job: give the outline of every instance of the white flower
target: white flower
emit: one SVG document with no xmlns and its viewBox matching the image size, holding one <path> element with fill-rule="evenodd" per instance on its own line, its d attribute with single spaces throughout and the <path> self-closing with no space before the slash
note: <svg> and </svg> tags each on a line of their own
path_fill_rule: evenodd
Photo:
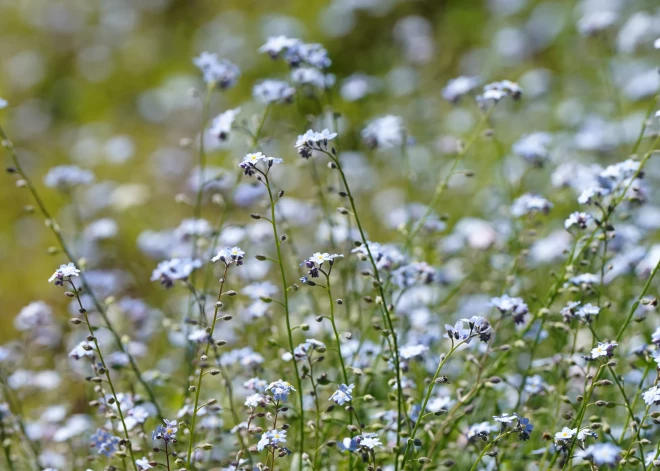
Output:
<svg viewBox="0 0 660 471">
<path fill-rule="evenodd" d="M 271 55 L 271 57 L 275 58 L 283 51 L 302 44 L 302 40 L 294 38 L 289 38 L 283 35 L 279 36 L 269 37 L 264 45 L 263 45 L 257 50 L 262 53 L 267 53 Z"/>
<path fill-rule="evenodd" d="M 478 77 L 461 76 L 454 79 L 449 80 L 447 84 L 442 91 L 442 97 L 446 100 L 452 102 L 456 102 L 463 96 L 474 90 L 478 86 L 480 81 Z"/>
<path fill-rule="evenodd" d="M 245 406 L 252 408 L 255 408 L 264 401 L 264 397 L 260 394 L 258 392 L 247 397 L 245 402 Z"/>
<path fill-rule="evenodd" d="M 254 98 L 259 101 L 267 104 L 279 102 L 290 102 L 295 94 L 295 88 L 291 87 L 288 83 L 280 80 L 267 79 L 258 84 L 254 85 L 252 94 Z"/>
<path fill-rule="evenodd" d="M 659 38 L 655 40 L 653 44 L 655 49 L 660 49 L 660 38 Z"/>
<path fill-rule="evenodd" d="M 421 344 L 416 345 L 407 345 L 400 348 L 400 357 L 407 360 L 421 355 L 429 350 L 428 346 Z"/>
<path fill-rule="evenodd" d="M 188 335 L 187 339 L 192 342 L 200 344 L 207 342 L 209 338 L 209 334 L 205 329 L 199 328 L 194 330 Z"/>
<path fill-rule="evenodd" d="M 341 384 L 337 390 L 333 393 L 329 400 L 333 401 L 340 406 L 352 400 L 352 392 L 354 387 L 354 383 L 347 386 L 346 384 Z"/>
<path fill-rule="evenodd" d="M 315 252 L 308 260 L 317 264 L 320 266 L 321 265 L 326 261 L 334 261 L 334 259 L 339 257 L 343 257 L 343 255 L 336 254 L 330 255 L 329 253 L 325 253 Z"/>
<path fill-rule="evenodd" d="M 405 130 L 402 117 L 397 116 L 388 115 L 378 118 L 372 121 L 362 130 L 361 134 L 363 139 L 368 146 L 372 148 L 389 149 L 401 147 L 404 143 L 405 135 Z"/>
<path fill-rule="evenodd" d="M 569 217 L 565 220 L 564 225 L 565 229 L 569 230 L 568 229 L 575 225 L 580 229 L 586 229 L 590 223 L 593 219 L 593 215 L 583 212 L 574 212 L 569 215 Z"/>
<path fill-rule="evenodd" d="M 296 148 L 305 147 L 317 147 L 322 144 L 325 146 L 329 140 L 333 140 L 337 136 L 337 132 L 331 132 L 326 128 L 320 132 L 316 132 L 310 129 L 303 134 L 298 136 L 295 146 Z"/>
<path fill-rule="evenodd" d="M 363 433 L 360 442 L 360 446 L 364 447 L 368 449 L 373 449 L 377 446 L 382 446 L 381 441 L 375 433 Z"/>
<path fill-rule="evenodd" d="M 586 427 L 582 429 L 577 433 L 577 439 L 582 442 L 584 442 L 588 436 L 589 437 L 597 438 L 598 436 L 595 432 L 588 427 Z"/>
<path fill-rule="evenodd" d="M 493 416 L 494 420 L 501 423 L 505 423 L 507 424 L 517 419 L 517 415 L 515 413 L 512 415 L 507 414 L 509 413 L 505 413 L 500 416 Z"/>
<path fill-rule="evenodd" d="M 512 148 L 513 152 L 533 164 L 542 165 L 550 156 L 550 152 L 549 147 L 552 141 L 552 136 L 545 132 L 536 132 L 524 136 L 515 143 Z"/>
<path fill-rule="evenodd" d="M 316 68 L 310 67 L 300 67 L 295 69 L 291 73 L 291 81 L 297 85 L 310 85 L 318 88 L 322 90 L 331 87 L 334 83 L 335 79 L 334 75 L 330 74 L 326 75 Z"/>
<path fill-rule="evenodd" d="M 603 343 L 599 342 L 598 345 L 591 350 L 591 357 L 593 359 L 605 356 L 610 356 L 614 347 L 618 344 L 615 342 L 610 343 L 606 342 Z"/>
<path fill-rule="evenodd" d="M 0 99 L 0 109 L 3 109 L 7 107 L 8 106 L 8 102 L 5 99 L 1 98 Z"/>
<path fill-rule="evenodd" d="M 202 260 L 186 258 L 185 259 L 173 258 L 173 259 L 160 262 L 156 268 L 152 271 L 151 281 L 161 281 L 161 283 L 167 287 L 173 286 L 173 280 L 185 280 L 196 269 L 202 266 Z"/>
<path fill-rule="evenodd" d="M 67 355 L 76 360 L 80 359 L 84 357 L 90 357 L 94 355 L 93 344 L 87 341 L 82 341 Z"/>
<path fill-rule="evenodd" d="M 76 268 L 76 267 L 73 263 L 69 263 L 66 265 L 61 265 L 59 269 L 55 271 L 53 275 L 48 279 L 49 283 L 55 281 L 56 281 L 56 284 L 60 284 L 64 278 L 69 278 L 72 276 L 79 276 L 80 270 Z"/>
<path fill-rule="evenodd" d="M 215 117 L 211 125 L 209 132 L 220 140 L 226 140 L 231 130 L 232 125 L 241 109 L 242 108 L 234 108 L 226 111 Z"/>
<path fill-rule="evenodd" d="M 577 286 L 584 284 L 588 285 L 600 283 L 600 277 L 597 275 L 588 273 L 584 273 L 574 277 L 569 278 L 568 282 Z"/>
<path fill-rule="evenodd" d="M 227 265 L 234 263 L 238 265 L 242 265 L 242 261 L 244 257 L 245 253 L 243 250 L 236 246 L 230 248 L 226 248 L 219 251 L 217 255 L 212 258 L 212 262 L 215 262 L 219 260 L 224 262 Z"/>
<path fill-rule="evenodd" d="M 14 324 L 17 330 L 21 331 L 25 331 L 42 326 L 50 325 L 52 322 L 52 310 L 44 301 L 36 301 L 31 303 L 27 306 L 21 309 L 20 313 L 14 318 Z"/>
<path fill-rule="evenodd" d="M 532 213 L 539 213 L 539 212 L 547 214 L 553 206 L 548 200 L 538 195 L 528 193 L 521 196 L 515 200 L 511 207 L 511 214 L 515 217 L 520 217 Z"/>
<path fill-rule="evenodd" d="M 651 405 L 656 403 L 660 403 L 660 388 L 656 385 L 645 391 L 642 395 L 644 400 L 647 405 Z"/>
<path fill-rule="evenodd" d="M 254 153 L 249 153 L 245 155 L 242 162 L 244 163 L 248 163 L 254 165 L 256 165 L 259 161 L 266 160 L 266 156 L 262 153 L 260 152 L 256 152 Z"/>
<path fill-rule="evenodd" d="M 44 184 L 51 188 L 55 188 L 61 191 L 66 191 L 70 190 L 74 187 L 81 185 L 89 184 L 94 181 L 94 174 L 90 171 L 79 167 L 75 165 L 62 165 L 50 169 L 44 178 Z"/>
<path fill-rule="evenodd" d="M 555 436 L 555 440 L 558 441 L 565 441 L 571 439 L 577 433 L 577 429 L 571 429 L 567 427 L 563 427 L 562 431 L 556 433 Z"/>
<path fill-rule="evenodd" d="M 139 471 L 143 471 L 148 470 L 153 468 L 154 467 L 149 464 L 149 460 L 145 457 L 138 459 L 135 462 L 138 467 Z"/>
<path fill-rule="evenodd" d="M 207 52 L 202 52 L 199 57 L 194 58 L 193 63 L 203 72 L 204 81 L 208 84 L 216 85 L 224 89 L 234 86 L 240 74 L 240 69 L 234 64 L 227 60 L 218 60 L 217 55 Z"/>
<path fill-rule="evenodd" d="M 480 102 L 492 100 L 496 102 L 507 96 L 511 96 L 512 98 L 517 99 L 522 95 L 522 89 L 517 83 L 507 80 L 503 80 L 503 81 L 491 83 L 484 86 L 484 94 L 476 98 Z"/>
</svg>

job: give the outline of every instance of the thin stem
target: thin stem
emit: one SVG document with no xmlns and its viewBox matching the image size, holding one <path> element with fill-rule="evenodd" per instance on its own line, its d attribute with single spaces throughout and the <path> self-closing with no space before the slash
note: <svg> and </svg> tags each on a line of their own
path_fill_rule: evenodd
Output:
<svg viewBox="0 0 660 471">
<path fill-rule="evenodd" d="M 453 353 L 459 346 L 466 341 L 462 341 L 455 345 L 452 338 L 452 346 L 449 352 L 442 359 L 439 363 L 435 373 L 428 387 L 421 409 L 419 413 L 419 417 L 414 426 L 412 433 L 407 442 L 403 457 L 402 469 L 405 468 L 407 461 L 407 456 L 412 444 L 421 425 L 423 416 L 426 412 L 427 406 L 432 394 L 434 387 L 443 367 Z"/>
<path fill-rule="evenodd" d="M 70 262 L 74 263 L 78 262 L 62 236 L 60 227 L 47 209 L 31 180 L 22 167 L 19 160 L 12 143 L 7 136 L 1 125 L 0 127 L 0 137 L 2 140 L 2 145 L 10 154 L 16 171 L 21 177 L 36 203 L 47 225 L 51 230 L 57 241 L 60 248 L 65 254 Z M 131 368 L 139 381 L 146 391 L 157 412 L 160 419 L 164 418 L 155 396 L 149 384 L 144 380 L 134 357 L 130 354 L 122 341 L 120 336 L 111 323 L 108 317 L 105 309 L 92 290 L 87 282 L 85 275 L 81 272 L 80 276 L 83 287 L 89 295 L 94 306 L 101 316 L 107 328 L 111 333 L 120 351 L 126 355 L 129 360 Z"/>
<path fill-rule="evenodd" d="M 270 204 L 271 216 L 271 222 L 277 254 L 277 260 L 280 271 L 284 300 L 284 307 L 288 341 L 291 354 L 293 355 L 294 347 L 290 317 L 288 287 L 281 248 L 281 240 L 277 229 L 275 209 L 275 200 L 273 196 L 271 185 L 267 175 L 263 173 L 263 180 L 268 192 Z M 302 463 L 302 455 L 304 451 L 304 437 L 305 433 L 304 420 L 304 409 L 302 383 L 297 363 L 293 361 L 294 371 L 299 392 L 300 422 L 300 447 L 301 465 Z"/>
<path fill-rule="evenodd" d="M 80 293 L 73 281 L 69 278 L 68 282 L 71 286 L 79 307 L 79 312 L 83 314 L 85 322 L 88 328 L 91 338 L 93 342 L 100 361 L 105 373 L 106 380 L 111 390 L 112 395 L 115 402 L 125 437 L 128 450 L 135 471 L 138 471 L 133 452 L 132 445 L 124 418 L 124 415 L 122 410 L 120 401 L 118 397 L 108 368 L 105 362 L 93 328 L 89 320 L 87 311 L 83 306 L 80 296 Z"/>
<path fill-rule="evenodd" d="M 166 440 L 165 442 L 165 446 L 166 462 L 166 466 L 168 471 L 170 471 L 170 462 L 169 457 L 168 444 Z"/>
<path fill-rule="evenodd" d="M 187 465 L 190 470 L 192 465 L 191 458 L 195 436 L 195 427 L 203 376 L 204 376 L 204 363 L 200 363 L 200 372 L 195 390 L 195 397 L 190 429 L 189 428 L 190 437 L 187 454 Z M 222 277 L 220 280 L 220 287 L 219 292 L 215 306 L 213 320 L 210 329 L 207 344 L 205 348 L 204 355 L 207 358 L 210 347 L 213 342 L 213 335 L 217 320 L 219 309 L 222 304 L 220 300 L 222 296 L 227 275 L 230 264 L 226 264 Z"/>
<path fill-rule="evenodd" d="M 383 317 L 387 325 L 392 337 L 393 347 L 393 352 L 397 384 L 397 445 L 395 453 L 395 471 L 398 471 L 399 467 L 398 459 L 400 448 L 401 429 L 403 401 L 398 342 L 396 332 L 394 328 L 390 311 L 385 294 L 383 284 L 380 277 L 378 268 L 363 229 L 356 207 L 354 198 L 351 191 L 345 174 L 338 158 L 332 153 L 323 151 L 331 158 L 340 174 L 346 192 L 350 203 L 352 212 L 356 222 L 361 238 L 362 243 L 365 247 L 373 270 L 373 274 L 381 300 L 380 304 Z"/>
<path fill-rule="evenodd" d="M 501 433 L 490 442 L 486 445 L 480 453 L 477 459 L 473 465 L 470 469 L 470 471 L 475 471 L 478 465 L 481 461 L 486 452 L 491 449 L 494 444 L 495 444 L 502 438 L 512 431 L 507 431 L 502 433 Z"/>
<path fill-rule="evenodd" d="M 342 370 L 344 383 L 348 386 L 348 377 L 343 357 L 341 353 L 341 348 L 340 337 L 336 325 L 335 321 L 334 306 L 334 301 L 332 297 L 330 277 L 328 272 L 326 275 L 327 283 L 326 290 L 330 307 L 330 319 L 334 334 L 339 358 Z"/>
<path fill-rule="evenodd" d="M 457 167 L 474 143 L 479 135 L 482 127 L 487 121 L 495 105 L 493 104 L 482 116 L 476 127 L 472 135 L 464 146 L 458 153 L 445 177 L 439 182 L 436 188 L 433 199 L 427 207 L 425 212 L 418 222 L 414 225 L 412 229 L 407 235 L 404 245 L 404 254 L 409 250 L 416 236 L 423 227 L 437 205 L 445 189 L 448 185 L 450 179 L 452 178 Z"/>
</svg>

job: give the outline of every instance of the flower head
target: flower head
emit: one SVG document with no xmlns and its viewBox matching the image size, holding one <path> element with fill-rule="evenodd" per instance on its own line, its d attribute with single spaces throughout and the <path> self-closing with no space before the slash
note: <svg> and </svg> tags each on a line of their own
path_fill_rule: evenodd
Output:
<svg viewBox="0 0 660 471">
<path fill-rule="evenodd" d="M 331 132 L 326 128 L 320 132 L 316 132 L 311 129 L 307 130 L 304 134 L 298 136 L 295 146 L 298 150 L 298 153 L 304 158 L 310 158 L 313 150 L 323 151 L 327 151 L 329 141 L 333 140 L 337 136 L 337 132 Z"/>
<path fill-rule="evenodd" d="M 263 434 L 257 446 L 259 451 L 263 451 L 264 448 L 268 447 L 272 447 L 277 448 L 280 443 L 286 443 L 286 430 L 275 429 L 267 432 Z"/>
<path fill-rule="evenodd" d="M 287 82 L 279 80 L 267 79 L 255 85 L 252 92 L 254 98 L 258 101 L 266 104 L 277 103 L 289 103 L 292 101 L 296 91 L 295 88 L 291 87 Z"/>
<path fill-rule="evenodd" d="M 234 108 L 226 111 L 214 118 L 211 124 L 210 130 L 209 130 L 212 135 L 217 137 L 221 142 L 227 139 L 231 130 L 233 122 L 235 121 L 236 117 L 241 110 L 241 108 Z"/>
<path fill-rule="evenodd" d="M 289 394 L 293 391 L 297 390 L 289 383 L 280 379 L 274 382 L 270 383 L 266 389 L 266 391 L 270 391 L 276 401 L 286 401 Z"/>
<path fill-rule="evenodd" d="M 48 187 L 57 189 L 61 191 L 69 191 L 75 187 L 83 185 L 88 185 L 92 183 L 95 178 L 93 173 L 89 170 L 81 168 L 75 165 L 64 165 L 51 168 L 44 178 L 44 184 Z"/>
<path fill-rule="evenodd" d="M 245 406 L 252 408 L 255 408 L 260 405 L 264 403 L 265 403 L 265 398 L 260 394 L 258 392 L 247 397 L 245 402 Z"/>
<path fill-rule="evenodd" d="M 387 115 L 373 120 L 362 130 L 361 134 L 364 141 L 370 148 L 386 149 L 399 148 L 403 145 L 406 134 L 402 117 L 391 115 Z"/>
<path fill-rule="evenodd" d="M 149 460 L 145 457 L 136 460 L 135 462 L 139 470 L 140 471 L 144 471 L 155 468 L 154 467 Z"/>
<path fill-rule="evenodd" d="M 642 397 L 647 405 L 660 404 L 660 388 L 658 385 L 654 385 L 648 390 L 642 393 Z"/>
<path fill-rule="evenodd" d="M 574 226 L 581 230 L 586 229 L 593 220 L 593 216 L 591 214 L 583 212 L 574 212 L 569 215 L 569 217 L 565 220 L 564 225 L 565 229 L 568 230 Z"/>
<path fill-rule="evenodd" d="M 118 450 L 119 438 L 102 429 L 98 429 L 91 437 L 91 446 L 96 448 L 98 453 L 108 457 L 113 455 Z"/>
<path fill-rule="evenodd" d="M 66 265 L 61 265 L 48 280 L 49 283 L 55 281 L 55 285 L 62 286 L 65 281 L 69 281 L 72 276 L 79 276 L 80 271 L 73 263 L 69 263 Z"/>
<path fill-rule="evenodd" d="M 257 165 L 261 162 L 265 162 L 265 170 L 267 171 L 275 164 L 283 163 L 283 159 L 265 156 L 262 152 L 255 152 L 253 153 L 249 153 L 245 155 L 242 161 L 239 165 L 243 170 L 245 175 L 252 176 L 259 171 Z"/>
<path fill-rule="evenodd" d="M 346 384 L 341 384 L 338 388 L 332 395 L 329 400 L 333 401 L 339 405 L 343 405 L 347 402 L 352 401 L 352 392 L 354 387 L 354 383 L 347 386 Z"/>
<path fill-rule="evenodd" d="M 170 288 L 174 286 L 174 282 L 178 280 L 186 280 L 194 270 L 202 266 L 202 260 L 186 258 L 184 259 L 175 258 L 173 259 L 164 261 L 159 263 L 157 267 L 152 271 L 151 281 L 160 281 L 163 286 Z"/>
<path fill-rule="evenodd" d="M 233 87 L 240 75 L 240 69 L 233 63 L 225 59 L 219 60 L 216 54 L 206 52 L 202 52 L 199 56 L 193 59 L 194 65 L 198 67 L 203 74 L 204 80 L 207 84 L 225 89 Z"/>
<path fill-rule="evenodd" d="M 236 246 L 224 249 L 219 251 L 217 255 L 212 258 L 212 262 L 222 261 L 226 265 L 236 264 L 238 266 L 242 265 L 245 254 L 243 250 Z"/>
<path fill-rule="evenodd" d="M 176 439 L 176 434 L 178 430 L 178 424 L 176 420 L 169 421 L 171 420 L 164 419 L 164 425 L 159 425 L 156 429 L 152 434 L 153 440 L 162 440 L 166 442 L 169 442 Z"/>
<path fill-rule="evenodd" d="M 502 80 L 504 81 L 490 83 L 484 86 L 484 93 L 477 97 L 478 102 L 483 103 L 491 101 L 497 102 L 506 97 L 510 97 L 516 100 L 522 96 L 522 89 L 517 83 L 507 80 Z"/>
<path fill-rule="evenodd" d="M 569 440 L 573 438 L 577 432 L 577 429 L 571 429 L 567 427 L 565 427 L 559 432 L 555 433 L 555 442 L 559 443 L 568 441 Z"/>
<path fill-rule="evenodd" d="M 614 348 L 618 345 L 616 342 L 598 342 L 598 345 L 591 350 L 591 358 L 594 359 L 601 357 L 605 357 L 609 358 L 613 356 L 613 352 Z"/>
<path fill-rule="evenodd" d="M 264 45 L 261 46 L 258 51 L 262 53 L 267 53 L 274 59 L 278 57 L 280 53 L 289 49 L 298 46 L 303 42 L 300 39 L 292 38 L 282 35 L 279 36 L 269 37 Z"/>
</svg>

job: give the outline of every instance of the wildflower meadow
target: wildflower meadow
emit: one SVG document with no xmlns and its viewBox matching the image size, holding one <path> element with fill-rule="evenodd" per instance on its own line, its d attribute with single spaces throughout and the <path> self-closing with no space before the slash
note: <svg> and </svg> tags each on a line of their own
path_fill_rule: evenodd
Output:
<svg viewBox="0 0 660 471">
<path fill-rule="evenodd" d="M 654 0 L 226 0 L 0 0 L 0 151 L 6 171 L 0 183 L 0 448 L 1 471 L 228 471 L 306 470 L 394 471 L 648 470 L 660 468 L 660 276 L 660 5 Z"/>
</svg>

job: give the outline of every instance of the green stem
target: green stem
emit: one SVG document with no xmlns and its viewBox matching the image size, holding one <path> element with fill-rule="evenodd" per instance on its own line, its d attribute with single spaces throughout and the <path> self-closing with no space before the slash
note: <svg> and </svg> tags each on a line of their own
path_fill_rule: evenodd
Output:
<svg viewBox="0 0 660 471">
<path fill-rule="evenodd" d="M 407 236 L 404 245 L 404 254 L 409 250 L 416 236 L 424 226 L 428 218 L 432 213 L 437 205 L 443 193 L 454 173 L 458 165 L 479 136 L 482 126 L 486 123 L 495 105 L 492 105 L 482 116 L 476 127 L 474 132 L 465 145 L 458 153 L 451 166 L 449 171 L 437 186 L 432 201 L 427 207 L 425 212 L 418 222 L 413 227 Z"/>
<path fill-rule="evenodd" d="M 119 416 L 122 426 L 126 441 L 126 445 L 135 471 L 138 471 L 137 466 L 132 448 L 132 444 L 124 418 L 124 417 L 120 402 L 117 396 L 115 388 L 111 378 L 110 372 L 105 362 L 93 328 L 88 317 L 87 311 L 84 307 L 80 298 L 80 293 L 73 281 L 70 278 L 68 281 L 71 286 L 79 307 L 79 312 L 83 314 L 88 329 L 100 361 L 105 373 L 106 380 L 109 386 L 116 405 Z"/>
<path fill-rule="evenodd" d="M 439 363 L 435 373 L 429 385 L 420 411 L 418 420 L 416 422 L 411 435 L 408 440 L 403 456 L 402 470 L 404 469 L 407 462 L 407 456 L 412 444 L 421 425 L 424 415 L 425 415 L 427 406 L 432 394 L 434 387 L 443 367 L 453 353 L 459 346 L 466 341 L 462 341 L 455 345 L 453 343 L 453 338 L 452 340 L 452 347 L 450 350 Z"/>
<path fill-rule="evenodd" d="M 192 469 L 191 457 L 193 449 L 193 445 L 195 436 L 195 426 L 199 403 L 200 394 L 204 372 L 204 364 L 200 364 L 200 372 L 195 392 L 195 397 L 190 429 L 189 428 L 190 436 L 187 454 L 187 468 Z M 208 357 L 208 353 L 212 343 L 213 343 L 213 335 L 217 320 L 219 310 L 222 305 L 220 301 L 223 294 L 224 287 L 228 271 L 230 265 L 226 265 L 224 271 L 223 275 L 220 281 L 220 287 L 219 292 L 215 306 L 213 319 L 209 334 L 208 342 L 205 349 L 204 357 Z"/>
<path fill-rule="evenodd" d="M 345 174 L 338 158 L 332 152 L 322 151 L 330 157 L 339 172 L 352 209 L 361 238 L 362 243 L 366 248 L 369 260 L 373 270 L 373 274 L 381 300 L 380 304 L 383 316 L 392 337 L 393 347 L 393 352 L 397 384 L 397 444 L 395 452 L 395 471 L 398 471 L 399 467 L 398 459 L 400 450 L 401 426 L 403 415 L 402 411 L 403 405 L 403 394 L 401 382 L 401 378 L 399 354 L 397 335 L 393 325 L 391 314 L 387 302 L 382 281 L 379 274 L 378 268 L 370 248 L 361 223 L 356 207 L 354 198 L 351 191 Z"/>
<path fill-rule="evenodd" d="M 288 341 L 291 354 L 293 355 L 294 347 L 290 317 L 289 301 L 288 296 L 288 287 L 281 248 L 281 240 L 278 233 L 276 221 L 275 208 L 275 202 L 269 180 L 266 174 L 263 174 L 263 180 L 268 192 L 270 204 L 271 216 L 271 221 L 276 248 L 278 265 L 280 269 L 280 273 L 283 291 L 285 316 L 286 321 Z M 300 421 L 300 446 L 301 466 L 302 464 L 302 455 L 304 452 L 304 438 L 305 432 L 304 411 L 302 383 L 297 363 L 293 359 L 294 370 L 299 393 Z"/>
<path fill-rule="evenodd" d="M 14 149 L 13 145 L 7 136 L 3 128 L 0 125 L 0 138 L 2 138 L 2 145 L 10 154 L 16 171 L 24 181 L 45 220 L 46 224 L 51 230 L 57 241 L 60 248 L 71 262 L 75 264 L 78 262 L 66 243 L 61 233 L 60 227 L 47 209 L 31 180 L 22 167 Z M 87 282 L 85 275 L 81 272 L 80 276 L 83 287 L 89 295 L 94 306 L 101 316 L 107 328 L 111 333 L 120 351 L 128 357 L 131 368 L 139 382 L 142 384 L 155 408 L 160 419 L 164 418 L 152 389 L 142 376 L 135 359 L 127 350 L 118 333 L 111 323 L 103 306 L 100 302 Z"/>
</svg>

